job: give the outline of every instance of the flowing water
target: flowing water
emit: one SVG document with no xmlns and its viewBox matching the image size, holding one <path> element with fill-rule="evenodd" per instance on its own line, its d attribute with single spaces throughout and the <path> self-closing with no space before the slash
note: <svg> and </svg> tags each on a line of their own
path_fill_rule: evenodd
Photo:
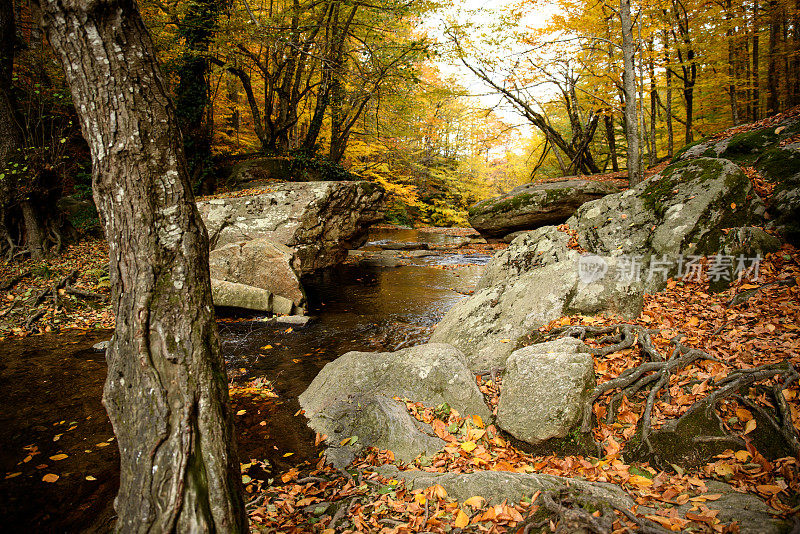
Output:
<svg viewBox="0 0 800 534">
<path fill-rule="evenodd" d="M 392 268 L 359 266 L 355 264 L 343 264 L 304 281 L 313 320 L 303 328 L 256 319 L 220 324 L 220 337 L 230 376 L 237 382 L 263 377 L 271 381 L 279 397 L 268 411 L 261 410 L 256 416 L 266 421 L 249 440 L 252 457 L 270 457 L 278 472 L 305 459 L 314 459 L 316 452 L 304 417 L 296 415 L 299 409 L 297 396 L 305 390 L 324 365 L 348 351 L 391 351 L 426 342 L 435 325 L 447 311 L 473 288 L 490 256 L 483 254 L 466 254 L 431 251 L 429 256 L 403 259 L 409 264 Z M 388 242 L 446 245 L 456 239 L 446 235 L 416 230 L 381 230 L 372 232 L 365 249 L 375 249 Z M 291 451 L 292 456 L 284 461 L 279 453 Z"/>
<path fill-rule="evenodd" d="M 280 393 L 294 398 L 303 391 L 325 364 L 348 351 L 391 351 L 425 342 L 441 317 L 475 285 L 489 256 L 482 254 L 456 254 L 431 251 L 429 256 L 406 259 L 410 264 L 394 268 L 362 267 L 355 264 L 340 265 L 304 281 L 313 320 L 305 328 L 259 320 L 220 324 L 220 337 L 231 374 L 237 381 L 250 378 L 265 377 L 273 382 Z M 374 244 L 390 241 L 406 243 L 411 242 L 446 245 L 453 237 L 421 230 L 373 230 L 365 249 L 374 248 Z"/>
</svg>

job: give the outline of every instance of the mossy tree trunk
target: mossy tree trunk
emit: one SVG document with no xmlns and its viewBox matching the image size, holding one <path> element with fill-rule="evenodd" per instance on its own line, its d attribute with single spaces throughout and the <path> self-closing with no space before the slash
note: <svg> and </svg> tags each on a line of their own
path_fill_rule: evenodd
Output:
<svg viewBox="0 0 800 534">
<path fill-rule="evenodd" d="M 106 354 L 108 371 L 103 400 L 117 436 L 121 459 L 120 491 L 115 502 L 118 532 L 247 532 L 247 522 L 241 495 L 241 480 L 227 390 L 227 378 L 219 347 L 210 290 L 207 234 L 194 203 L 175 114 L 155 58 L 155 50 L 133 0 L 39 0 L 48 37 L 61 59 L 84 134 L 92 151 L 94 196 L 109 244 L 116 329 Z"/>
</svg>

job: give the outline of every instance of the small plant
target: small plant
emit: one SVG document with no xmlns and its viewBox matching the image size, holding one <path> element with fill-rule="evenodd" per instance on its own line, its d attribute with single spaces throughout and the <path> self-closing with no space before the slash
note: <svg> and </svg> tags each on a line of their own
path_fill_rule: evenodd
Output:
<svg viewBox="0 0 800 534">
<path fill-rule="evenodd" d="M 53 272 L 49 264 L 43 261 L 38 263 L 31 268 L 31 273 L 34 277 L 44 279 L 48 279 L 53 276 Z"/>
</svg>

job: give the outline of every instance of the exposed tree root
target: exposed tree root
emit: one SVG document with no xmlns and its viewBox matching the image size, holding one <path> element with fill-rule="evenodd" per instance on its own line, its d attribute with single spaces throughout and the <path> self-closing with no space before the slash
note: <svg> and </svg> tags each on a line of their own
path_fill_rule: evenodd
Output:
<svg viewBox="0 0 800 534">
<path fill-rule="evenodd" d="M 546 510 L 558 517 L 556 533 L 570 533 L 584 530 L 596 534 L 609 534 L 612 530 L 615 516 L 611 507 L 604 503 L 598 505 L 600 513 L 599 517 L 595 517 L 592 513 L 584 509 L 575 497 L 568 493 L 547 491 L 540 494 L 539 499 Z"/>
<path fill-rule="evenodd" d="M 637 325 L 617 324 L 603 327 L 581 326 L 569 326 L 553 330 L 548 337 L 553 338 L 569 336 L 584 339 L 588 336 L 603 336 L 596 341 L 613 344 L 591 350 L 592 354 L 603 356 L 635 346 L 639 347 L 645 361 L 637 366 L 626 370 L 617 377 L 595 387 L 584 408 L 581 432 L 589 432 L 592 428 L 592 408 L 595 401 L 606 392 L 618 390 L 611 399 L 607 413 L 607 423 L 615 421 L 618 408 L 624 396 L 630 396 L 642 390 L 648 390 L 647 401 L 641 421 L 641 441 L 649 446 L 649 438 L 652 432 L 652 415 L 656 399 L 661 390 L 667 392 L 670 375 L 699 360 L 720 361 L 705 352 L 682 344 L 678 335 L 670 341 L 673 350 L 667 359 L 655 348 L 651 336 L 655 331 Z M 784 390 L 800 380 L 800 373 L 786 360 L 779 364 L 765 365 L 750 369 L 735 369 L 717 383 L 718 388 L 704 398 L 696 402 L 679 418 L 670 423 L 674 426 L 701 410 L 711 419 L 716 403 L 724 398 L 733 397 L 766 419 L 774 429 L 782 435 L 791 447 L 796 456 L 800 457 L 800 439 L 794 426 L 788 403 L 783 394 Z M 742 389 L 761 381 L 778 378 L 783 380 L 773 384 L 771 391 L 776 405 L 775 414 L 738 394 Z"/>
<path fill-rule="evenodd" d="M 610 534 L 614 529 L 613 524 L 618 518 L 614 511 L 620 512 L 623 516 L 636 525 L 636 531 L 648 534 L 664 534 L 669 532 L 659 525 L 644 518 L 637 517 L 634 513 L 627 509 L 618 507 L 584 494 L 577 493 L 567 489 L 542 492 L 533 503 L 540 504 L 542 509 L 550 514 L 551 518 L 542 520 L 541 514 L 535 513 L 530 517 L 516 526 L 517 532 L 522 529 L 523 534 L 528 533 L 535 529 L 541 529 L 550 524 L 550 529 L 557 533 L 586 532 L 592 534 Z"/>
</svg>

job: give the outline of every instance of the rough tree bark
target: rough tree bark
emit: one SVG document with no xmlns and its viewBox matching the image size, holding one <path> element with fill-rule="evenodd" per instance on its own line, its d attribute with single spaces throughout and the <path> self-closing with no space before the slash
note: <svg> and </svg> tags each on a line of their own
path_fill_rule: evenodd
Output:
<svg viewBox="0 0 800 534">
<path fill-rule="evenodd" d="M 632 21 L 630 9 L 630 0 L 620 0 L 620 14 L 622 29 L 623 77 L 623 87 L 625 104 L 624 113 L 625 130 L 627 141 L 627 167 L 630 186 L 634 186 L 642 181 L 642 175 L 639 145 L 639 138 L 636 107 L 636 87 L 634 58 L 635 48 L 632 29 Z"/>
<path fill-rule="evenodd" d="M 153 45 L 133 0 L 40 0 L 43 24 L 65 70 L 85 138 L 92 149 L 94 196 L 109 243 L 116 330 L 106 353 L 108 372 L 103 399 L 118 440 L 121 458 L 121 483 L 116 502 L 118 532 L 246 532 L 247 521 L 241 496 L 241 479 L 227 392 L 227 378 L 219 347 L 210 292 L 207 234 L 194 204 L 175 115 L 155 58 Z"/>
</svg>

